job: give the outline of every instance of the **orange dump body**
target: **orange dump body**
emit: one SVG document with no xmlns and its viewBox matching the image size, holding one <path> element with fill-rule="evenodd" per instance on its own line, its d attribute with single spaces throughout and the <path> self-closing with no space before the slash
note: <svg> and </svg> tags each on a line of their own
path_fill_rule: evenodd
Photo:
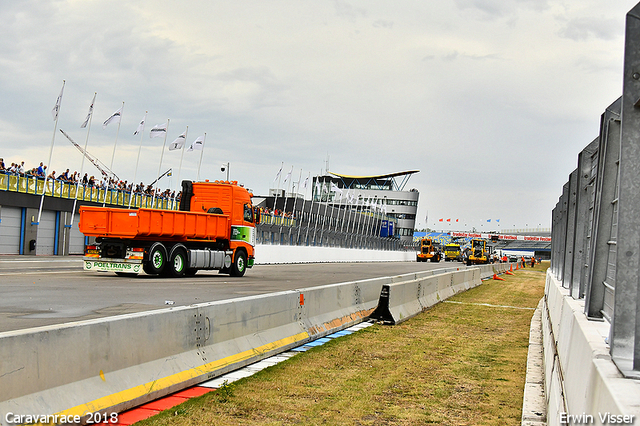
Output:
<svg viewBox="0 0 640 426">
<path fill-rule="evenodd" d="M 80 210 L 79 230 L 86 236 L 148 240 L 171 240 L 176 241 L 230 239 L 230 217 L 225 215 L 191 212 L 150 209 L 143 209 L 131 210 L 125 209 L 82 206 Z"/>
</svg>

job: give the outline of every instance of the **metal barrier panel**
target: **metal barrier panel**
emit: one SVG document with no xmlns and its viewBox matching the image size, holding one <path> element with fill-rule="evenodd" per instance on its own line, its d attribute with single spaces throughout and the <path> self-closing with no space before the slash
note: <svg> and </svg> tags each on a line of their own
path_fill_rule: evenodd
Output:
<svg viewBox="0 0 640 426">
<path fill-rule="evenodd" d="M 563 267 L 563 275 L 562 277 L 563 287 L 571 289 L 574 255 L 576 216 L 577 188 L 578 171 L 577 169 L 570 173 L 567 197 L 567 214 L 565 240 L 565 245 Z"/>
<path fill-rule="evenodd" d="M 595 186 L 595 195 L 592 226 L 591 228 L 592 240 L 589 256 L 590 271 L 586 284 L 587 290 L 585 296 L 585 310 L 588 317 L 595 318 L 607 317 L 610 322 L 612 312 L 611 307 L 605 309 L 605 293 L 610 293 L 616 277 L 610 277 L 609 283 L 605 284 L 610 256 L 616 247 L 612 239 L 612 226 L 615 213 L 617 193 L 618 165 L 620 158 L 621 97 L 607 108 L 602 116 L 599 143 L 598 174 Z"/>
<path fill-rule="evenodd" d="M 578 251 L 577 258 L 574 262 L 573 280 L 578 292 L 571 294 L 575 298 L 582 298 L 585 296 L 590 267 L 589 259 L 591 248 L 592 238 L 591 231 L 593 224 L 595 192 L 595 185 L 598 169 L 599 147 L 599 139 L 598 137 L 581 152 L 579 158 L 580 179 L 579 183 L 577 220 L 576 232 L 575 239 Z"/>
<path fill-rule="evenodd" d="M 640 378 L 640 288 L 639 284 L 640 254 L 640 187 L 638 179 L 640 175 L 640 93 L 640 3 L 627 14 L 626 25 L 625 52 L 622 106 L 622 122 L 620 144 L 620 155 L 618 197 L 618 217 L 617 226 L 622 232 L 618 232 L 616 242 L 615 291 L 611 337 L 611 356 L 618 367 L 624 374 Z"/>
</svg>

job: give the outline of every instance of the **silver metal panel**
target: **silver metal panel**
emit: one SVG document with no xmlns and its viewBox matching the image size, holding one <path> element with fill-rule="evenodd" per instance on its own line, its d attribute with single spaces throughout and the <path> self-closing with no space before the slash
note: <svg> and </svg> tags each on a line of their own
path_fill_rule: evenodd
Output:
<svg viewBox="0 0 640 426">
<path fill-rule="evenodd" d="M 19 254 L 20 239 L 21 219 L 22 209 L 17 207 L 1 206 L 0 209 L 0 254 Z"/>
<path fill-rule="evenodd" d="M 613 317 L 611 336 L 611 355 L 619 369 L 628 376 L 635 369 L 635 376 L 640 377 L 640 251 L 640 179 L 640 104 L 640 3 L 627 14 L 626 28 L 622 107 L 622 117 L 619 174 L 618 221 L 614 224 L 619 230 L 616 241 L 615 274 L 615 287 Z"/>
<path fill-rule="evenodd" d="M 598 174 L 596 182 L 593 218 L 593 224 L 591 230 L 591 250 L 589 256 L 590 269 L 588 278 L 585 305 L 585 311 L 588 317 L 595 318 L 602 318 L 604 310 L 605 288 L 604 283 L 606 279 L 610 252 L 610 245 L 612 226 L 614 214 L 614 206 L 613 202 L 617 197 L 618 164 L 620 157 L 620 118 L 622 101 L 620 97 L 604 111 L 601 121 L 598 166 Z"/>
<path fill-rule="evenodd" d="M 37 230 L 37 234 L 36 255 L 54 255 L 55 235 L 55 231 L 56 212 L 52 211 L 43 210 Z"/>
</svg>

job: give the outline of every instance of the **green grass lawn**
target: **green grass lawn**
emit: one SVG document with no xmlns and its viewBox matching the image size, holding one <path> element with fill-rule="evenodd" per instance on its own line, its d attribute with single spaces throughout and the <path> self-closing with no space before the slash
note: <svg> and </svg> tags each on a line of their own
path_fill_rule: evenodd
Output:
<svg viewBox="0 0 640 426">
<path fill-rule="evenodd" d="M 405 425 L 520 425 L 525 376 L 529 328 L 534 309 L 543 295 L 547 263 L 516 271 L 514 276 L 504 275 L 505 281 L 488 280 L 478 287 L 455 296 L 396 326 L 375 325 L 353 334 L 335 339 L 226 387 L 187 402 L 137 424 L 145 426 L 158 425 Z"/>
</svg>

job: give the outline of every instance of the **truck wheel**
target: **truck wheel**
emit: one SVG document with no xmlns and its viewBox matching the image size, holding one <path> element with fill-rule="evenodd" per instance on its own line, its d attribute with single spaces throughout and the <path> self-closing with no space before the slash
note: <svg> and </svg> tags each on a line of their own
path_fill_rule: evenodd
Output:
<svg viewBox="0 0 640 426">
<path fill-rule="evenodd" d="M 235 277 L 242 277 L 246 270 L 247 261 L 247 257 L 244 251 L 238 251 L 235 256 L 231 268 L 230 274 Z"/>
<path fill-rule="evenodd" d="M 172 251 L 169 261 L 168 269 L 171 277 L 178 278 L 183 276 L 187 267 L 187 254 L 185 250 L 181 248 L 177 248 Z"/>
<path fill-rule="evenodd" d="M 166 249 L 163 244 L 159 243 L 154 243 L 149 250 L 149 259 L 143 266 L 145 272 L 149 274 L 161 274 L 165 268 L 167 260 L 167 254 Z"/>
</svg>

